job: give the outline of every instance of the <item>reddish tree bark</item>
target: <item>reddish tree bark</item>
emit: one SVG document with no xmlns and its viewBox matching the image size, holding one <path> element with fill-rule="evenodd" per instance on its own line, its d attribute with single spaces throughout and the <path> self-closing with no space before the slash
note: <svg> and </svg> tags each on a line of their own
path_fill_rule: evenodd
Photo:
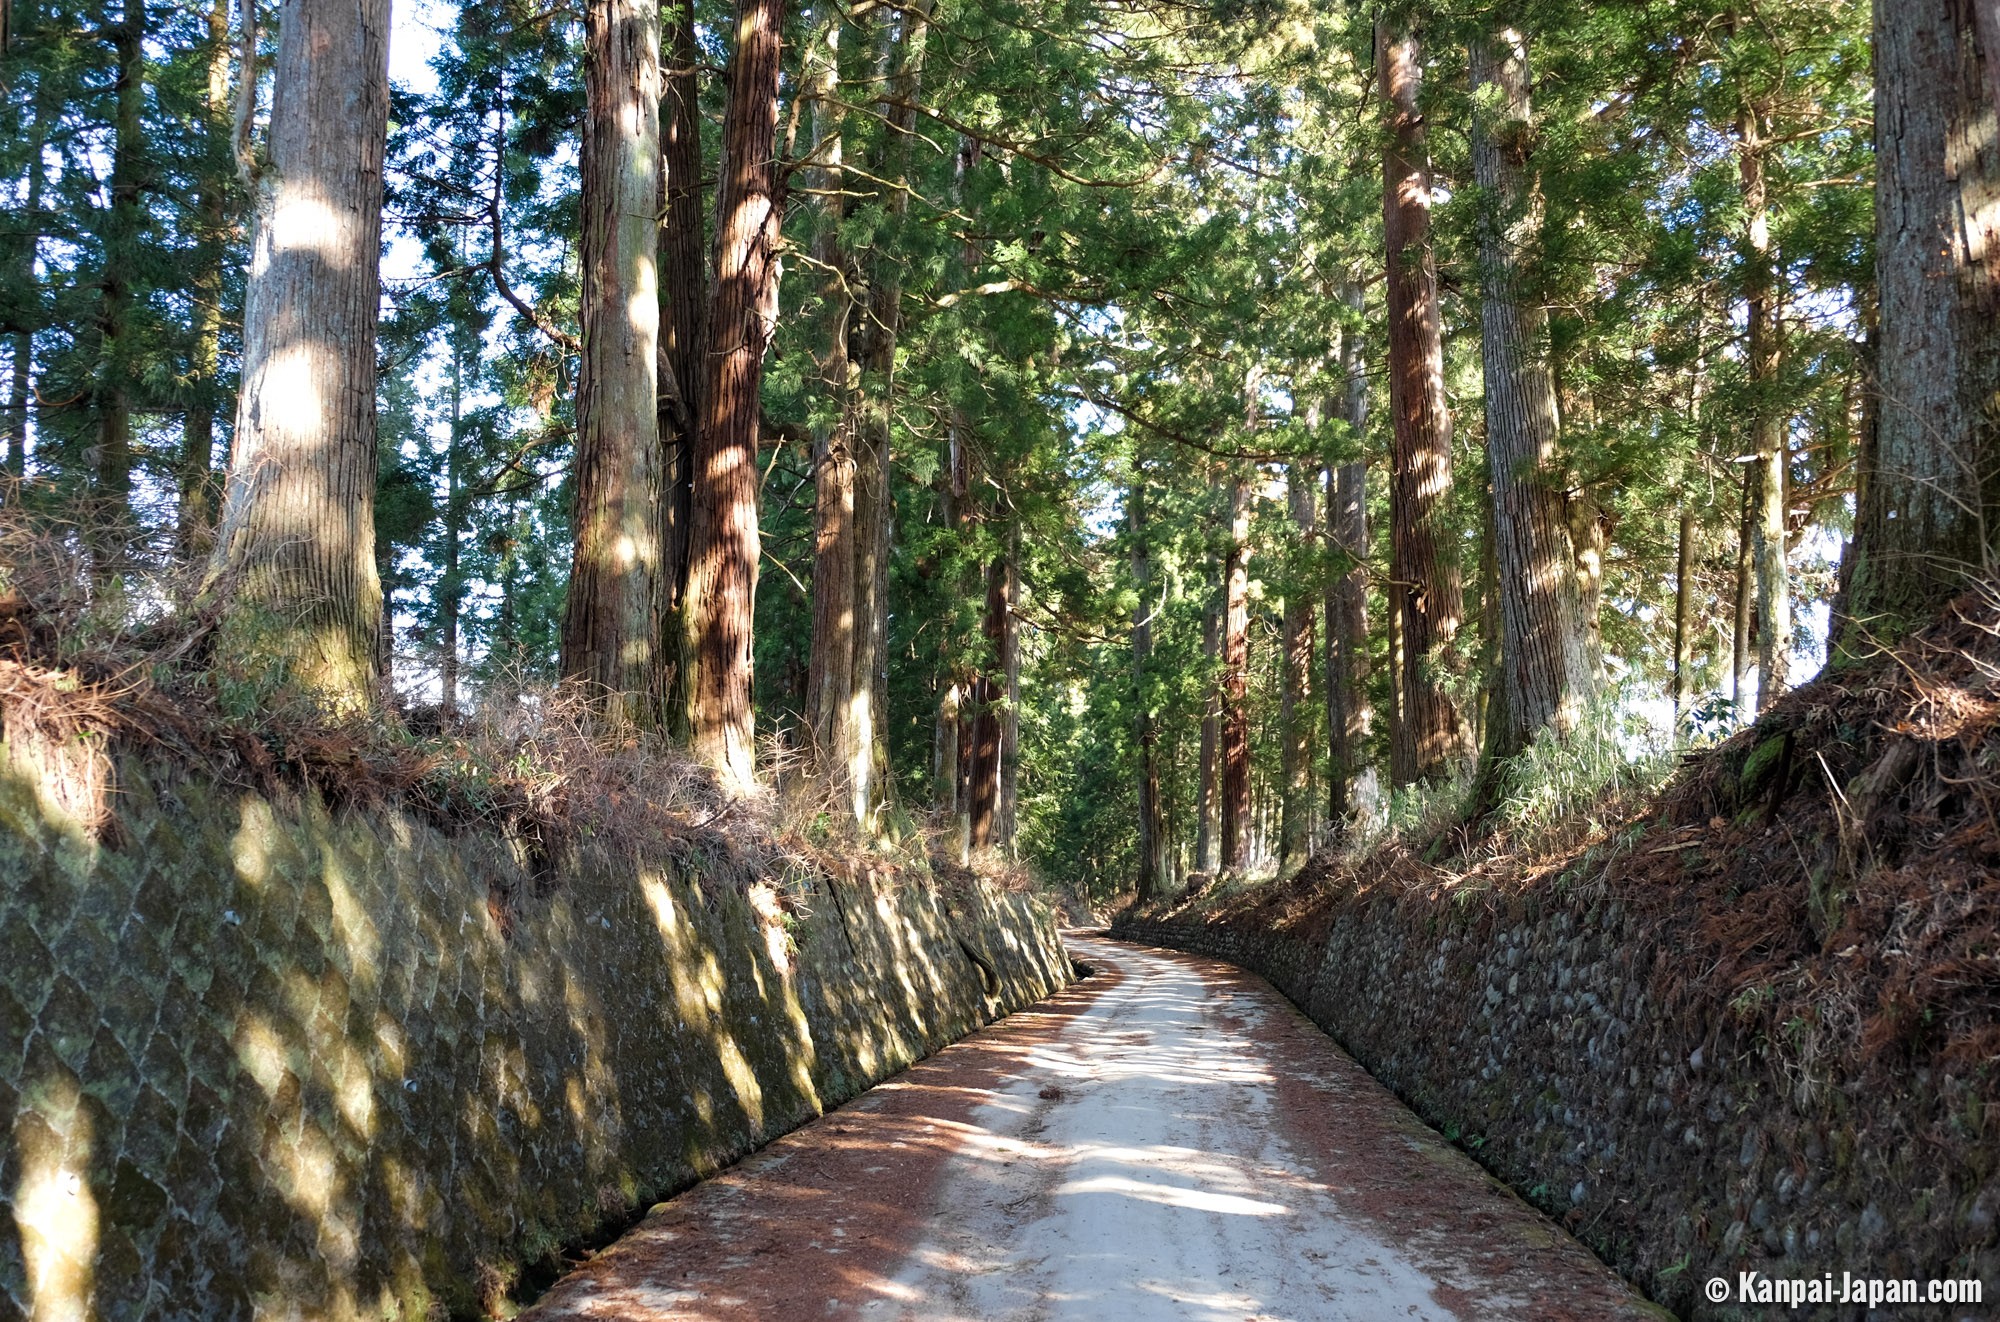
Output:
<svg viewBox="0 0 2000 1322">
<path fill-rule="evenodd" d="M 1212 876 L 1219 868 L 1219 835 L 1218 754 L 1221 741 L 1221 688 L 1220 679 L 1222 600 L 1227 584 L 1204 609 L 1203 632 L 1203 655 L 1207 670 L 1213 677 L 1206 692 L 1199 737 L 1195 866 L 1197 871 Z"/>
<path fill-rule="evenodd" d="M 1279 845 L 1281 866 L 1290 868 L 1303 863 L 1309 851 L 1313 810 L 1311 734 L 1312 730 L 1311 671 L 1314 648 L 1315 610 L 1311 593 L 1296 588 L 1286 594 L 1282 626 L 1282 680 L 1281 703 L 1282 776 Z M 1310 470 L 1303 463 L 1293 463 L 1287 473 L 1288 505 L 1300 547 L 1316 547 L 1316 519 Z"/>
<path fill-rule="evenodd" d="M 684 609 L 690 667 L 690 729 L 695 753 L 715 769 L 728 793 L 748 793 L 755 786 L 752 629 L 760 547 L 757 455 L 763 362 L 776 312 L 780 186 L 774 158 L 784 0 L 740 0 L 724 127 L 724 166 L 719 189 L 715 275 L 693 468 L 689 571 Z"/>
<path fill-rule="evenodd" d="M 698 427 L 706 342 L 707 292 L 698 74 L 699 54 L 695 38 L 692 0 L 670 0 L 664 19 L 661 118 L 663 206 L 658 255 L 661 286 L 657 425 L 661 449 L 661 516 L 662 564 L 657 585 L 661 631 L 661 703 L 672 725 L 682 724 L 685 710 L 682 606 L 687 574 L 694 438 Z"/>
<path fill-rule="evenodd" d="M 1248 484 L 1240 474 L 1233 479 L 1230 490 L 1230 541 L 1226 565 L 1223 627 L 1221 749 L 1221 866 L 1224 872 L 1240 871 L 1246 866 L 1251 804 L 1248 693 L 1249 651 L 1248 571 L 1250 504 Z"/>
<path fill-rule="evenodd" d="M 1390 134 L 1384 151 L 1384 215 L 1389 325 L 1389 377 L 1394 426 L 1392 457 L 1392 589 L 1401 618 L 1403 660 L 1399 741 L 1405 745 L 1395 763 L 1419 780 L 1445 777 L 1469 755 L 1468 732 L 1444 679 L 1460 665 L 1455 646 L 1463 615 L 1461 576 L 1452 533 L 1444 520 L 1452 482 L 1452 423 L 1444 395 L 1441 332 L 1434 259 L 1429 242 L 1431 187 L 1424 123 L 1419 107 L 1421 75 L 1416 38 L 1378 23 L 1379 76 Z"/>
</svg>

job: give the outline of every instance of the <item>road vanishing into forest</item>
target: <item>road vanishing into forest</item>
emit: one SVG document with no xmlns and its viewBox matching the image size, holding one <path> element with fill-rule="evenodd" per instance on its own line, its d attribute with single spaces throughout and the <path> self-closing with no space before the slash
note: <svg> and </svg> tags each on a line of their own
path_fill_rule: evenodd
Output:
<svg viewBox="0 0 2000 1322">
<path fill-rule="evenodd" d="M 1071 939 L 1072 950 L 1096 971 L 1063 993 L 969 1037 L 669 1202 L 554 1289 L 527 1316 L 539 1322 L 615 1319 L 1167 1319 L 1259 1320 L 1516 1319 L 1549 1322 L 1665 1317 L 1581 1246 L 1433 1133 L 1263 980 L 1215 962 L 1098 939 Z"/>
</svg>

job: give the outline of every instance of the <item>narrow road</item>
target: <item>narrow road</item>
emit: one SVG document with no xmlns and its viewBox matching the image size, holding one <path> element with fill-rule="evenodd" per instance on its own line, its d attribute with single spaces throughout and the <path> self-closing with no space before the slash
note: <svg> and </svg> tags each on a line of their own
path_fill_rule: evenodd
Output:
<svg viewBox="0 0 2000 1322">
<path fill-rule="evenodd" d="M 1227 1320 L 1521 1319 L 1526 1322 L 1659 1318 L 1618 1276 L 1428 1129 L 1264 981 L 1211 961 L 1096 939 L 1071 944 L 1098 971 L 1063 994 L 970 1037 L 654 1211 L 642 1224 L 555 1288 L 528 1316 L 539 1321 L 746 1318 Z"/>
</svg>

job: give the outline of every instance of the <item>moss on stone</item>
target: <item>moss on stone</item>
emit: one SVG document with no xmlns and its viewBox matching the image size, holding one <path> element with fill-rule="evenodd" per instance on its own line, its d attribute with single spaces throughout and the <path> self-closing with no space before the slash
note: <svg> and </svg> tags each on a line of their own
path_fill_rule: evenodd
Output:
<svg viewBox="0 0 2000 1322">
<path fill-rule="evenodd" d="M 0 857 L 19 877 L 0 899 L 0 1113 L 15 1142 L 0 1171 L 0 1314 L 29 1304 L 18 1218 L 23 1154 L 78 1177 L 104 1227 L 98 1313 L 143 1313 L 149 1281 L 188 1315 L 239 1319 L 282 1305 L 329 1318 L 475 1315 L 567 1245 L 585 1241 L 982 1021 L 1055 990 L 1069 975 L 1048 914 L 1019 896 L 977 892 L 946 915 L 922 889 L 863 880 L 799 921 L 788 957 L 775 958 L 754 910 L 729 882 L 707 883 L 684 863 L 577 852 L 552 879 L 530 877 L 517 851 L 479 835 L 445 838 L 410 816 L 271 802 L 184 778 L 158 794 L 146 767 L 116 766 L 124 845 L 103 849 L 53 812 L 25 759 L 0 749 Z M 999 987 L 991 997 L 960 943 L 989 952 Z M 496 891 L 514 898 L 506 929 L 486 903 Z"/>
</svg>

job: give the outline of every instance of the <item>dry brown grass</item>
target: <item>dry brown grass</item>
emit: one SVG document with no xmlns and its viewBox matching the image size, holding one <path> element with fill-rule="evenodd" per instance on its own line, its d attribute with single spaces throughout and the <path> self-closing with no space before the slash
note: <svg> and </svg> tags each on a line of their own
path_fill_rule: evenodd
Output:
<svg viewBox="0 0 2000 1322">
<path fill-rule="evenodd" d="M 808 753 L 781 739 L 766 740 L 762 753 L 764 792 L 745 799 L 724 795 L 707 769 L 664 736 L 606 731 L 576 687 L 512 681 L 489 685 L 450 720 L 429 708 L 407 722 L 386 694 L 377 716 L 338 716 L 233 671 L 227 659 L 208 654 L 214 620 L 199 609 L 197 572 L 159 553 L 148 561 L 167 568 L 124 574 L 109 591 L 92 586 L 87 545 L 78 520 L 0 509 L 0 730 L 10 747 L 34 759 L 49 790 L 84 828 L 109 839 L 117 836 L 116 760 L 128 754 L 167 761 L 222 783 L 271 797 L 313 794 L 335 807 L 397 807 L 448 833 L 486 830 L 520 843 L 539 875 L 574 847 L 668 857 L 690 866 L 707 886 L 766 887 L 787 910 L 804 909 L 816 877 L 853 875 L 928 880 L 924 841 L 865 840 L 850 826 Z"/>
</svg>

